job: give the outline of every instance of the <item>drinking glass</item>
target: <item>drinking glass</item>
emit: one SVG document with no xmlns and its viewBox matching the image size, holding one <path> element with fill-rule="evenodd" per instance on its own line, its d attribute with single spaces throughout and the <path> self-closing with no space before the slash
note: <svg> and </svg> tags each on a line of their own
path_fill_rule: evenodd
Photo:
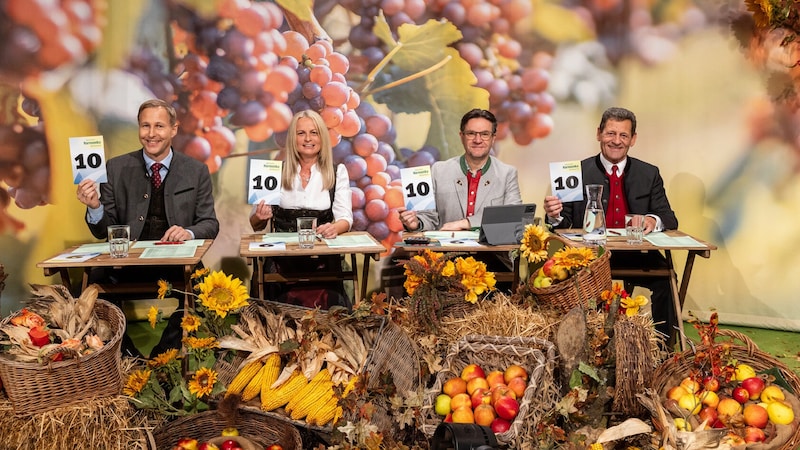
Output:
<svg viewBox="0 0 800 450">
<path fill-rule="evenodd" d="M 631 245 L 640 245 L 643 241 L 644 230 L 645 216 L 640 214 L 626 214 L 625 219 L 625 223 L 627 243 Z"/>
<path fill-rule="evenodd" d="M 129 252 L 130 236 L 130 227 L 127 225 L 112 225 L 107 227 L 108 233 L 108 238 L 110 253 L 111 258 L 120 258 L 127 257 Z"/>
<path fill-rule="evenodd" d="M 299 247 L 305 249 L 313 249 L 316 236 L 317 219 L 314 217 L 298 217 L 297 221 L 298 239 Z"/>
</svg>

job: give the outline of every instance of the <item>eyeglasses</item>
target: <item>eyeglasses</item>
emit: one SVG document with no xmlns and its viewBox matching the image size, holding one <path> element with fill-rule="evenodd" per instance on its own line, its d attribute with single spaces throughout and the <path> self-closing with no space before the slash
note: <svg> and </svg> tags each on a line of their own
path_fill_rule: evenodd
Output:
<svg viewBox="0 0 800 450">
<path fill-rule="evenodd" d="M 489 140 L 493 135 L 494 137 L 494 133 L 487 131 L 480 132 L 472 131 L 466 131 L 462 133 L 467 139 L 473 140 L 476 136 L 480 136 L 480 138 L 484 141 Z"/>
<path fill-rule="evenodd" d="M 611 131 L 607 131 L 602 134 L 603 138 L 607 140 L 615 140 L 618 136 L 620 140 L 624 142 L 628 142 L 631 138 L 630 134 L 624 133 L 618 133 Z"/>
</svg>

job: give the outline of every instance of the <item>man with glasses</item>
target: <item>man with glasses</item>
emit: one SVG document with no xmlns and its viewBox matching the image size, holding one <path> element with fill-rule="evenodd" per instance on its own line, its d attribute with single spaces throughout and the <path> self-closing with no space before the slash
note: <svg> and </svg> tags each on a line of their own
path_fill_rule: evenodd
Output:
<svg viewBox="0 0 800 450">
<path fill-rule="evenodd" d="M 465 150 L 464 154 L 444 161 L 436 162 L 432 167 L 432 179 L 437 210 L 420 212 L 401 210 L 400 219 L 407 231 L 423 231 L 442 230 L 446 231 L 467 230 L 480 226 L 484 207 L 496 205 L 522 204 L 516 168 L 502 162 L 490 154 L 495 138 L 497 127 L 497 120 L 489 110 L 473 109 L 462 117 L 460 125 L 460 137 Z"/>
<path fill-rule="evenodd" d="M 611 107 L 603 113 L 596 136 L 600 146 L 600 153 L 581 161 L 583 184 L 603 184 L 603 204 L 606 215 L 606 225 L 610 228 L 625 228 L 624 219 L 626 214 L 645 214 L 645 233 L 678 228 L 678 221 L 668 201 L 661 176 L 658 167 L 627 155 L 636 142 L 636 118 L 633 112 L 623 108 Z M 662 278 L 633 278 L 624 280 L 629 293 L 633 285 L 646 287 L 652 291 L 651 300 L 652 317 L 659 331 L 670 337 L 670 344 L 675 342 L 677 321 L 673 307 L 669 282 Z M 544 203 L 547 222 L 558 228 L 581 228 L 586 205 L 584 201 L 562 203 L 556 196 L 546 196 Z M 666 260 L 659 251 L 643 252 L 612 252 L 611 266 L 615 268 L 634 267 L 666 267 Z"/>
</svg>

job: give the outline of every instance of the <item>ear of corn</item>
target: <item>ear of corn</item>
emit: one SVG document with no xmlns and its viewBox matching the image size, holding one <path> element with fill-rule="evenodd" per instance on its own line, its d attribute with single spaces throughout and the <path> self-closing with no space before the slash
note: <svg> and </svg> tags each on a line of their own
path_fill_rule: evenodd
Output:
<svg viewBox="0 0 800 450">
<path fill-rule="evenodd" d="M 243 391 L 241 395 L 242 401 L 246 402 L 251 400 L 260 394 L 261 390 L 262 382 L 265 372 L 269 368 L 265 363 L 259 371 L 251 380 L 247 385 Z"/>
<path fill-rule="evenodd" d="M 330 383 L 331 387 L 333 383 L 330 380 L 330 372 L 326 369 L 321 369 L 314 378 L 289 401 L 285 408 L 287 413 L 291 413 L 298 404 L 307 404 L 312 396 L 318 398 L 325 390 L 318 387 L 324 384 L 322 383 Z"/>
<path fill-rule="evenodd" d="M 306 421 L 311 425 L 323 426 L 332 420 L 337 413 L 341 416 L 342 412 L 342 408 L 338 404 L 338 398 L 334 395 L 325 402 L 322 407 L 318 409 L 311 415 L 307 416 Z"/>
<path fill-rule="evenodd" d="M 228 395 L 241 394 L 242 392 L 248 384 L 256 375 L 260 371 L 264 364 L 261 360 L 257 360 L 251 362 L 244 366 L 234 378 L 228 386 L 226 393 L 226 397 Z"/>
<path fill-rule="evenodd" d="M 281 371 L 281 356 L 277 353 L 271 353 L 267 358 L 265 362 L 265 371 L 262 378 L 262 385 L 271 386 L 277 379 Z"/>
<path fill-rule="evenodd" d="M 301 390 L 309 382 L 300 370 L 295 370 L 287 381 L 277 388 L 273 389 L 268 388 L 265 390 L 263 384 L 261 392 L 261 408 L 265 411 L 271 411 L 287 404 L 289 400 Z"/>
<path fill-rule="evenodd" d="M 305 418 L 313 409 L 317 409 L 320 405 L 325 403 L 329 398 L 334 396 L 333 385 L 333 381 L 325 381 L 317 386 L 316 388 L 305 397 L 300 400 L 292 410 L 286 412 L 291 412 L 291 418 L 294 420 L 299 420 Z"/>
</svg>

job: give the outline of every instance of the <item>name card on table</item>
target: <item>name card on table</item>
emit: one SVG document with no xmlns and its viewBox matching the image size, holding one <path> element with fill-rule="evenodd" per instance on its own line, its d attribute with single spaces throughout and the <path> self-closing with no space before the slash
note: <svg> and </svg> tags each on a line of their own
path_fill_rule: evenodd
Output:
<svg viewBox="0 0 800 450">
<path fill-rule="evenodd" d="M 257 204 L 263 200 L 266 204 L 273 205 L 280 205 L 280 200 L 282 165 L 282 161 L 251 159 L 249 169 L 248 204 Z"/>
<path fill-rule="evenodd" d="M 103 136 L 90 136 L 86 137 L 73 137 L 69 138 L 70 153 L 72 165 L 73 183 L 78 184 L 84 179 L 89 178 L 99 183 L 103 183 L 107 182 L 107 176 L 105 160 L 104 143 Z"/>
<path fill-rule="evenodd" d="M 432 210 L 436 209 L 435 199 L 432 187 L 431 166 L 420 166 L 418 167 L 405 168 L 400 170 L 401 180 L 404 191 L 404 198 L 406 209 L 416 211 Z"/>
<path fill-rule="evenodd" d="M 580 161 L 568 161 L 564 162 L 550 162 L 550 175 L 552 194 L 564 202 L 580 201 L 584 199 L 582 177 L 581 165 Z"/>
</svg>

